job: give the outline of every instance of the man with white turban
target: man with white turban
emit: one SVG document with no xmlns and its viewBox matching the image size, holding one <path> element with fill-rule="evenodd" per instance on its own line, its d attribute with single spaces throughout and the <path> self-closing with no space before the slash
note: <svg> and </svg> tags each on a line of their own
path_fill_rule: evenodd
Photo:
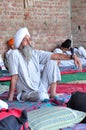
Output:
<svg viewBox="0 0 86 130">
<path fill-rule="evenodd" d="M 82 69 L 81 63 L 75 55 L 71 56 L 62 54 L 57 54 L 46 51 L 41 50 L 37 50 L 33 49 L 31 42 L 31 37 L 26 27 L 23 28 L 19 29 L 15 35 L 14 40 L 14 44 L 16 49 L 14 50 L 13 51 L 9 59 L 9 70 L 12 76 L 11 83 L 10 87 L 8 100 L 12 101 L 14 96 L 15 88 L 16 88 L 18 93 L 17 98 L 19 100 L 27 101 L 25 100 L 32 101 L 39 101 L 37 100 L 44 101 L 45 99 L 54 98 L 56 95 L 56 89 L 57 81 L 61 81 L 61 77 L 58 65 L 57 64 L 57 60 L 63 60 L 61 59 L 68 60 L 71 58 L 73 58 L 75 62 L 76 65 L 79 66 L 80 69 Z M 40 71 L 40 64 L 44 64 L 44 68 L 42 74 Z M 50 88 L 50 94 L 49 96 L 48 91 Z"/>
</svg>

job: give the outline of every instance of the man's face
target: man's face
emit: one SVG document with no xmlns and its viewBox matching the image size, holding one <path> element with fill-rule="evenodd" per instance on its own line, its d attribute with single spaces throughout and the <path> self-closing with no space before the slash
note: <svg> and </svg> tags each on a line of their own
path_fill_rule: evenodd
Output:
<svg viewBox="0 0 86 130">
<path fill-rule="evenodd" d="M 27 34 L 23 39 L 19 48 L 19 49 L 23 55 L 26 59 L 26 60 L 30 60 L 32 57 L 32 51 L 33 49 L 31 45 L 31 40 L 29 36 Z"/>
<path fill-rule="evenodd" d="M 70 48 L 62 48 L 62 50 L 65 54 L 66 51 L 70 51 Z"/>
<path fill-rule="evenodd" d="M 21 43 L 20 48 L 21 48 L 28 44 L 29 46 L 31 43 L 31 39 L 27 34 L 23 39 Z"/>
</svg>

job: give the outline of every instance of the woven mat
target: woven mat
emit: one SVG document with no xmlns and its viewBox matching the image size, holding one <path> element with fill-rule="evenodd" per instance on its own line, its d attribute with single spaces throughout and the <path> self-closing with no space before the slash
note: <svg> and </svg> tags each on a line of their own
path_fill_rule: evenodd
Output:
<svg viewBox="0 0 86 130">
<path fill-rule="evenodd" d="M 86 72 L 80 72 L 82 73 L 79 72 L 77 73 L 69 74 L 65 74 L 61 76 L 62 80 L 61 78 L 61 83 L 64 83 L 76 81 L 86 80 Z"/>
<path fill-rule="evenodd" d="M 1 94 L 9 90 L 9 87 L 6 85 L 0 85 L 0 94 Z"/>
</svg>

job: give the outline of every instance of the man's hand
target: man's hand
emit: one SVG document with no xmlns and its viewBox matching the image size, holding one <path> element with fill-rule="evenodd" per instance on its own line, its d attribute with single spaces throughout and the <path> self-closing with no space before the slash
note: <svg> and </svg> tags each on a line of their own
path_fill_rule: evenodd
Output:
<svg viewBox="0 0 86 130">
<path fill-rule="evenodd" d="M 62 54 L 58 53 L 60 54 L 54 53 L 51 55 L 51 59 L 54 60 L 71 60 L 71 56 L 70 55 Z M 72 55 L 72 59 L 73 59 L 75 64 L 77 67 L 78 68 L 79 68 L 82 73 L 82 64 L 78 57 L 76 55 Z"/>
<path fill-rule="evenodd" d="M 17 84 L 18 75 L 16 74 L 17 75 L 12 75 L 11 80 L 11 82 L 9 92 L 8 99 L 9 101 L 13 101 L 13 97 L 14 97 L 16 82 Z"/>
<path fill-rule="evenodd" d="M 74 62 L 77 68 L 79 68 L 79 69 L 82 73 L 82 64 L 78 57 L 75 55 L 72 56 L 74 60 Z"/>
</svg>

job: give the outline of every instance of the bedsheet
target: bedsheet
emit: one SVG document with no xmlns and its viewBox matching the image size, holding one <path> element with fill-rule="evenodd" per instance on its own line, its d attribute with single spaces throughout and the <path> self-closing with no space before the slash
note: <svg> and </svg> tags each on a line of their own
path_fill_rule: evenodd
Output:
<svg viewBox="0 0 86 130">
<path fill-rule="evenodd" d="M 4 100 L 6 103 L 7 101 L 7 103 L 10 109 L 11 108 L 18 108 L 22 110 L 24 110 L 24 109 L 28 111 L 29 111 L 41 108 L 46 107 L 58 106 L 58 103 L 56 103 L 51 99 L 52 100 L 45 102 L 47 101 L 43 102 L 40 101 L 36 102 L 31 102 L 27 101 L 23 102 L 24 101 L 21 102 L 17 101 L 16 97 L 17 93 L 15 91 L 14 100 L 13 101 L 9 101 L 7 100 L 8 98 L 8 90 L 6 86 L 1 86 L 3 87 L 0 87 L 0 99 Z M 60 105 L 64 106 L 65 103 L 65 107 L 66 105 L 66 104 L 69 100 L 71 96 L 71 94 L 68 94 L 64 93 L 62 94 L 58 94 L 58 100 L 59 102 L 63 102 L 63 104 Z M 1 88 L 5 88 L 4 89 L 3 92 Z"/>
<path fill-rule="evenodd" d="M 82 72 L 79 72 L 78 68 L 76 68 L 76 66 L 67 66 L 67 67 L 60 67 L 61 75 L 62 75 L 62 79 L 61 82 L 68 82 L 68 80 L 70 80 L 70 77 L 73 77 L 71 78 L 72 81 L 74 80 L 75 81 L 75 80 L 85 80 L 85 76 L 86 76 L 86 65 L 83 65 L 83 69 Z M 10 81 L 11 80 L 11 76 L 8 70 L 0 70 L 0 81 Z M 65 75 L 69 75 L 67 77 Z M 65 81 L 65 78 L 67 81 Z M 75 76 L 73 76 L 74 74 Z M 71 75 L 72 75 L 72 76 Z M 82 75 L 83 75 L 83 76 Z M 73 78 L 73 79 L 72 79 Z M 70 82 L 70 81 L 69 82 Z"/>
<path fill-rule="evenodd" d="M 81 72 L 80 71 L 76 66 L 67 66 L 65 67 L 59 67 L 62 75 L 65 74 L 69 74 Z M 82 72 L 86 72 L 86 65 L 84 65 L 83 64 L 82 69 L 83 67 Z"/>
<path fill-rule="evenodd" d="M 77 124 L 72 127 L 68 128 L 61 129 L 64 130 L 86 130 L 86 124 L 80 123 L 82 124 Z"/>
<path fill-rule="evenodd" d="M 86 79 L 86 72 L 77 72 L 79 73 L 66 74 L 61 75 L 61 83 L 67 83 L 75 81 L 79 82 L 78 81 L 85 81 Z M 84 82 L 84 83 L 85 83 L 86 82 Z"/>
<path fill-rule="evenodd" d="M 69 82 L 82 80 L 86 80 L 86 65 L 81 66 L 83 67 L 82 71 L 81 73 L 77 67 L 76 69 L 76 66 L 60 67 L 61 75 L 61 83 L 65 83 Z"/>
<path fill-rule="evenodd" d="M 11 78 L 10 74 L 8 70 L 0 70 L 0 81 L 10 81 L 11 79 Z"/>
</svg>

